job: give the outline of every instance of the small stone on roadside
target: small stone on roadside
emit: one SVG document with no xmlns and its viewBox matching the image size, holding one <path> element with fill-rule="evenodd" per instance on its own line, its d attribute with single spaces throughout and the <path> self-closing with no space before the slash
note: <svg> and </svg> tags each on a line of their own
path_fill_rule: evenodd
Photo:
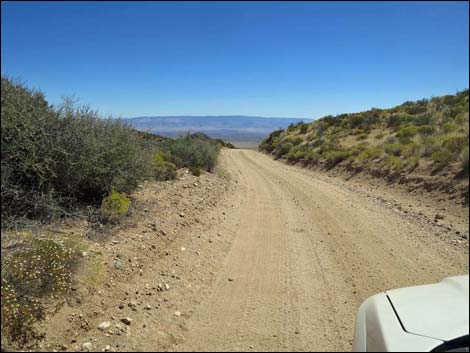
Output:
<svg viewBox="0 0 470 353">
<path fill-rule="evenodd" d="M 98 329 L 102 331 L 104 331 L 108 329 L 111 325 L 112 324 L 108 321 L 103 321 L 105 322 L 101 322 L 98 326 Z"/>
<path fill-rule="evenodd" d="M 126 325 L 129 325 L 127 326 L 131 325 L 132 319 L 128 317 L 124 318 L 122 318 L 121 321 L 123 323 Z"/>
<path fill-rule="evenodd" d="M 83 342 L 82 349 L 85 351 L 91 351 L 92 349 L 92 343 L 90 342 L 85 342 L 84 344 Z"/>
</svg>

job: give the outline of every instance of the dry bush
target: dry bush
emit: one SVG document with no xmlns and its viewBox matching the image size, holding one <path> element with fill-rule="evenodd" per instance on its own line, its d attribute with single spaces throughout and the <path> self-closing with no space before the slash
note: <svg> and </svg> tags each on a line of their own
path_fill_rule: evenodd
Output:
<svg viewBox="0 0 470 353">
<path fill-rule="evenodd" d="M 57 310 L 63 302 L 62 300 L 72 287 L 72 273 L 77 262 L 77 258 L 73 250 L 54 240 L 37 238 L 29 235 L 24 235 L 22 245 L 8 253 L 2 252 L 1 313 L 2 337 L 2 347 L 9 342 L 21 346 L 34 339 L 40 337 L 35 328 L 35 324 L 43 320 L 48 312 Z"/>
</svg>

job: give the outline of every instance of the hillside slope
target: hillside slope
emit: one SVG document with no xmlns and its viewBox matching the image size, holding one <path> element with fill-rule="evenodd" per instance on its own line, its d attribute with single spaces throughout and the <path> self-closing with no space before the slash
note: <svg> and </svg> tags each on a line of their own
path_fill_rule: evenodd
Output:
<svg viewBox="0 0 470 353">
<path fill-rule="evenodd" d="M 373 109 L 363 112 L 334 116 L 327 116 L 310 123 L 291 124 L 287 129 L 276 130 L 260 144 L 259 149 L 285 161 L 326 170 L 334 169 L 352 175 L 361 173 L 403 184 L 411 184 L 411 188 L 423 188 L 427 190 L 440 190 L 468 205 L 469 140 L 469 91 L 465 90 L 454 95 L 449 95 L 405 103 L 390 109 Z"/>
</svg>

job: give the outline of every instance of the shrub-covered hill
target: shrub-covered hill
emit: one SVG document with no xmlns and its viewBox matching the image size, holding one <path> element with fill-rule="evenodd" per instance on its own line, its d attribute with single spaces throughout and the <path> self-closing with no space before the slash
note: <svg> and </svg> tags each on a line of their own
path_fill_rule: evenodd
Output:
<svg viewBox="0 0 470 353">
<path fill-rule="evenodd" d="M 1 226 L 2 230 L 1 265 L 1 351 L 29 350 L 39 338 L 38 324 L 59 309 L 70 295 L 73 283 L 84 273 L 91 270 L 90 282 L 99 274 L 102 262 L 99 256 L 83 255 L 88 247 L 87 239 L 98 237 L 104 241 L 115 225 L 123 224 L 126 218 L 132 219 L 133 213 L 138 207 L 128 195 L 144 180 L 170 180 L 176 178 L 179 168 L 187 167 L 193 175 L 199 176 L 202 170 L 211 171 L 215 166 L 220 148 L 231 146 L 200 133 L 172 139 L 136 130 L 121 120 L 101 117 L 87 106 L 79 106 L 68 100 L 56 108 L 50 105 L 41 92 L 31 90 L 21 84 L 2 76 L 1 83 Z M 88 224 L 77 237 L 68 237 L 68 231 L 48 231 L 41 224 L 71 216 L 78 216 Z M 28 231 L 30 225 L 36 231 Z M 56 227 L 60 222 L 53 222 Z"/>
<path fill-rule="evenodd" d="M 467 187 L 461 190 L 468 194 L 469 150 L 469 93 L 468 89 L 453 95 L 449 95 L 413 102 L 409 101 L 390 109 L 373 109 L 363 112 L 324 117 L 309 123 L 292 124 L 286 129 L 274 131 L 260 144 L 259 149 L 290 162 L 327 169 L 335 168 L 355 173 L 362 172 L 403 182 L 415 176 L 412 180 L 428 188 L 433 188 L 432 179 L 440 180 L 440 187 L 452 189 L 452 185 L 465 183 Z M 445 178 L 449 183 L 442 183 Z M 464 196 L 468 203 L 468 195 Z"/>
<path fill-rule="evenodd" d="M 1 205 L 2 228 L 15 226 L 22 222 L 34 221 L 47 221 L 53 218 L 69 215 L 87 206 L 99 206 L 104 198 L 114 192 L 129 193 L 142 181 L 150 178 L 167 180 L 175 177 L 177 169 L 183 167 L 201 168 L 210 171 L 215 165 L 220 147 L 231 147 L 222 141 L 199 135 L 190 135 L 174 140 L 136 130 L 122 120 L 101 117 L 87 106 L 80 106 L 68 100 L 56 108 L 50 105 L 41 92 L 28 89 L 23 85 L 2 76 L 1 83 Z"/>
</svg>

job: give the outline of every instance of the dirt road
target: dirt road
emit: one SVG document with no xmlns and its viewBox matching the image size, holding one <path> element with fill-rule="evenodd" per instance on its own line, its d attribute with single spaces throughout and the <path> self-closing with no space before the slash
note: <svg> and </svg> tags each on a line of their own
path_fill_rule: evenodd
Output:
<svg viewBox="0 0 470 353">
<path fill-rule="evenodd" d="M 355 316 L 359 305 L 369 296 L 391 288 L 435 282 L 449 275 L 468 274 L 468 215 L 463 207 L 458 222 L 452 221 L 451 212 L 458 216 L 455 208 L 442 210 L 424 199 L 417 201 L 427 213 L 442 212 L 447 223 L 435 221 L 419 214 L 411 199 L 394 194 L 385 202 L 385 189 L 367 184 L 363 187 L 334 177 L 283 164 L 253 150 L 222 150 L 219 171 L 195 177 L 182 169 L 174 182 L 148 182 L 131 196 L 135 204 L 135 215 L 125 224 L 114 230 L 109 239 L 89 242 L 83 270 L 72 296 L 59 312 L 44 322 L 45 339 L 35 348 L 42 351 L 234 351 L 318 351 L 349 350 L 352 344 Z M 85 231 L 80 222 L 76 228 L 60 228 L 81 235 Z"/>
<path fill-rule="evenodd" d="M 355 314 L 360 303 L 369 296 L 390 288 L 434 282 L 450 275 L 468 274 L 468 256 L 461 250 L 445 244 L 425 227 L 404 218 L 351 191 L 283 164 L 255 151 L 243 150 L 227 150 L 222 154 L 222 166 L 238 179 L 238 210 L 232 214 L 233 242 L 209 293 L 188 320 L 183 342 L 172 347 L 173 350 L 231 351 L 236 350 L 300 351 L 349 350 L 352 343 Z"/>
</svg>

